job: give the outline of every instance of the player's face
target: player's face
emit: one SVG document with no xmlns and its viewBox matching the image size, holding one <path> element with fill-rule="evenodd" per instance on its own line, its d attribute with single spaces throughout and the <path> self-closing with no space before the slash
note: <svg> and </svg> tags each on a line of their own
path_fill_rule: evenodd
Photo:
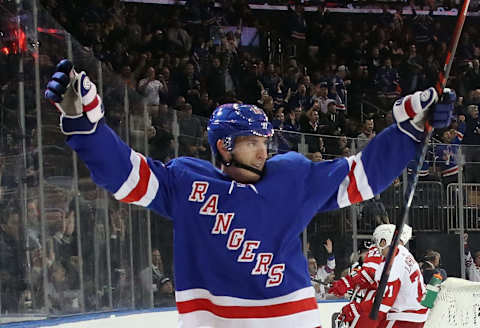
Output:
<svg viewBox="0 0 480 328">
<path fill-rule="evenodd" d="M 240 136 L 235 139 L 233 154 L 236 160 L 243 164 L 250 166 L 258 170 L 263 170 L 267 157 L 267 150 L 268 140 L 266 137 L 254 136 Z M 225 167 L 225 172 L 234 179 L 239 182 L 246 183 L 256 183 L 260 178 L 260 176 L 247 170 L 233 166 Z"/>
</svg>

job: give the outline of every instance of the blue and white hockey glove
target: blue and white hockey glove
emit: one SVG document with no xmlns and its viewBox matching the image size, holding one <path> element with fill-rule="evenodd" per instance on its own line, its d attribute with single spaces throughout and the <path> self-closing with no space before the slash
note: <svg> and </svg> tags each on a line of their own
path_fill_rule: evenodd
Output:
<svg viewBox="0 0 480 328">
<path fill-rule="evenodd" d="M 61 130 L 65 135 L 84 134 L 89 134 L 94 133 L 99 122 L 104 116 L 103 104 L 101 98 L 98 96 L 95 84 L 91 82 L 85 72 L 76 73 L 74 69 L 73 65 L 69 60 L 64 59 L 57 64 L 55 72 L 48 83 L 45 93 L 45 97 L 61 112 L 60 125 Z"/>
<path fill-rule="evenodd" d="M 415 92 L 414 94 L 406 96 L 397 100 L 393 107 L 393 115 L 399 129 L 416 141 L 420 142 L 423 138 L 425 124 L 428 119 L 430 125 L 434 128 L 440 128 L 447 127 L 450 123 L 456 97 L 455 93 L 448 88 L 444 89 L 441 102 L 437 104 L 438 98 L 436 90 L 432 87 L 426 90 Z"/>
</svg>

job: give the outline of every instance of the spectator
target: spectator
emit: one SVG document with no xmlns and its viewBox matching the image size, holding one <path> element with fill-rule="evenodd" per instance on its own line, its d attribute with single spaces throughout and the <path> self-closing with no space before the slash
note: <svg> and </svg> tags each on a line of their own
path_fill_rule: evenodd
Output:
<svg viewBox="0 0 480 328">
<path fill-rule="evenodd" d="M 312 105 L 312 101 L 311 97 L 307 94 L 307 89 L 305 84 L 303 83 L 299 83 L 296 91 L 292 96 L 289 101 L 289 107 L 292 108 L 300 107 L 305 108 L 310 108 Z M 315 109 L 318 111 L 319 108 Z M 319 106 L 317 103 L 317 107 Z"/>
<path fill-rule="evenodd" d="M 160 91 L 164 89 L 163 83 L 156 78 L 156 73 L 154 67 L 148 67 L 144 78 L 139 81 L 137 89 L 144 97 L 144 103 L 147 105 L 159 105 L 160 101 Z"/>
<path fill-rule="evenodd" d="M 469 90 L 480 89 L 480 61 L 477 59 L 472 60 L 474 61 L 468 62 L 467 66 L 467 70 L 465 76 L 465 86 L 467 90 Z"/>
<path fill-rule="evenodd" d="M 316 152 L 309 154 L 311 156 L 309 157 L 312 161 L 313 162 L 319 162 L 323 161 L 323 156 L 321 152 Z"/>
<path fill-rule="evenodd" d="M 440 267 L 441 256 L 439 252 L 431 249 L 430 249 L 425 252 L 425 254 L 422 259 L 419 263 L 420 267 L 425 283 L 428 283 L 434 274 L 440 274 L 443 280 L 447 279 L 447 274 L 445 270 Z"/>
<path fill-rule="evenodd" d="M 278 88 L 279 85 L 281 81 L 281 77 L 278 75 L 274 64 L 268 64 L 266 69 L 262 77 L 261 78 L 261 82 L 267 92 L 271 95 L 273 95 Z"/>
<path fill-rule="evenodd" d="M 291 57 L 295 57 L 299 58 L 303 60 L 305 58 L 306 44 L 307 23 L 304 14 L 304 4 L 299 1 L 297 1 L 292 9 L 290 2 L 288 4 L 289 17 L 287 25 L 288 31 L 289 37 L 290 35 L 291 47 L 292 47 L 289 54 Z"/>
<path fill-rule="evenodd" d="M 195 69 L 194 65 L 190 62 L 187 62 L 184 67 L 183 70 L 178 79 L 179 90 L 180 94 L 185 95 L 191 90 L 198 90 L 199 92 L 200 87 L 200 83 L 199 78 Z"/>
<path fill-rule="evenodd" d="M 0 293 L 2 307 L 1 311 L 5 313 L 14 313 L 18 312 L 20 295 L 26 287 L 24 279 L 24 275 L 22 259 L 24 255 L 21 250 L 20 237 L 20 218 L 18 209 L 10 204 L 3 208 L 0 217 L 0 279 L 1 283 L 0 288 Z"/>
<path fill-rule="evenodd" d="M 455 130 L 447 128 L 436 131 L 438 137 L 442 143 L 435 147 L 435 158 L 439 163 L 439 171 L 445 191 L 449 183 L 456 183 L 458 180 L 458 155 L 459 145 L 461 141 L 457 135 Z M 462 135 L 466 125 L 462 123 L 459 128 Z"/>
<path fill-rule="evenodd" d="M 315 257 L 309 255 L 308 261 L 308 265 L 312 285 L 315 289 L 315 296 L 317 300 L 326 299 L 326 293 L 325 286 L 329 284 L 334 279 L 335 261 L 335 257 L 333 253 L 333 245 L 331 240 L 327 239 L 324 245 L 328 255 L 327 264 L 318 267 Z"/>
<path fill-rule="evenodd" d="M 297 107 L 295 108 L 287 111 L 284 123 L 284 129 L 290 131 L 299 131 L 300 129 L 299 119 L 302 113 L 302 111 L 301 107 Z"/>
<path fill-rule="evenodd" d="M 305 141 L 308 146 L 308 152 L 314 153 L 312 152 L 322 151 L 321 148 L 324 148 L 320 144 L 318 134 L 320 134 L 319 116 L 316 108 L 313 106 L 302 114 L 300 121 L 300 131 L 309 135 L 305 135 Z"/>
<path fill-rule="evenodd" d="M 285 117 L 283 111 L 277 110 L 272 121 L 273 128 L 277 130 L 273 138 L 274 153 L 285 153 L 292 150 L 292 148 L 289 139 L 289 134 L 287 133 L 285 134 L 281 131 L 284 130 Z"/>
<path fill-rule="evenodd" d="M 343 111 L 339 112 L 337 109 L 337 105 L 334 99 L 329 99 L 327 103 L 327 113 L 321 114 L 319 119 L 320 129 L 321 134 L 331 135 L 335 135 L 335 136 L 340 134 L 344 128 L 345 123 L 343 115 Z"/>
<path fill-rule="evenodd" d="M 214 57 L 212 60 L 210 69 L 207 76 L 207 85 L 208 93 L 214 102 L 217 102 L 225 93 L 225 79 L 224 70 L 221 65 L 220 59 L 218 57 Z"/>
<path fill-rule="evenodd" d="M 200 140 L 202 136 L 202 127 L 200 122 L 197 117 L 192 116 L 192 107 L 188 102 L 182 106 L 178 121 L 180 134 L 179 141 L 179 154 L 189 154 L 189 156 L 194 156 L 198 157 L 198 155 L 200 144 Z"/>
<path fill-rule="evenodd" d="M 335 99 L 336 103 L 337 109 L 345 111 L 347 110 L 347 87 L 349 87 L 351 83 L 351 80 L 345 79 L 347 75 L 347 69 L 345 65 L 340 65 L 337 69 L 336 73 L 332 81 L 332 86 L 330 89 L 331 94 L 330 98 Z"/>
<path fill-rule="evenodd" d="M 173 306 L 175 302 L 174 299 L 174 290 L 172 282 L 170 278 L 166 276 L 162 257 L 159 249 L 152 249 L 152 284 L 154 296 L 154 306 L 158 307 L 165 306 Z"/>
<path fill-rule="evenodd" d="M 468 240 L 469 236 L 466 232 L 464 235 L 464 242 L 465 258 L 465 262 L 467 274 L 467 278 L 471 281 L 480 282 L 480 251 L 478 251 L 474 252 L 473 257 L 470 251 Z"/>
<path fill-rule="evenodd" d="M 391 98 L 395 98 L 399 96 L 399 75 L 397 70 L 392 67 L 392 63 L 391 58 L 385 58 L 383 66 L 379 68 L 376 74 L 375 81 L 376 88 L 379 92 L 379 96 L 384 97 Z"/>
<path fill-rule="evenodd" d="M 479 168 L 480 158 L 480 152 L 477 148 L 479 147 L 473 147 L 473 145 L 480 145 L 480 123 L 478 105 L 469 105 L 466 109 L 466 119 L 465 117 L 466 125 L 465 133 L 462 144 L 469 146 L 463 148 L 465 152 L 466 162 L 466 166 L 465 170 L 466 178 L 467 182 L 471 183 L 475 183 L 480 182 L 480 172 Z"/>
<path fill-rule="evenodd" d="M 417 49 L 415 44 L 411 44 L 408 52 L 402 64 L 403 68 L 401 74 L 403 81 L 402 90 L 406 93 L 410 93 L 416 91 L 423 83 L 422 78 L 424 69 L 424 65 L 423 58 L 417 54 Z"/>
<path fill-rule="evenodd" d="M 167 38 L 170 51 L 178 56 L 182 56 L 189 53 L 191 49 L 192 45 L 192 40 L 190 36 L 187 31 L 183 28 L 181 23 L 178 17 L 174 17 L 171 22 L 169 27 L 167 31 Z"/>
<path fill-rule="evenodd" d="M 328 98 L 328 83 L 325 81 L 315 84 L 314 94 L 312 96 L 312 101 L 313 103 L 318 102 L 318 103 L 320 107 L 320 112 L 326 114 L 328 110 L 327 105 L 333 100 Z"/>
<path fill-rule="evenodd" d="M 361 151 L 376 134 L 374 130 L 374 120 L 371 118 L 364 120 L 362 127 L 362 132 L 356 137 L 358 138 L 356 147 L 357 151 Z"/>
<path fill-rule="evenodd" d="M 71 289 L 70 282 L 66 278 L 66 269 L 59 261 L 55 261 L 49 268 L 49 283 L 47 289 L 48 298 L 51 307 L 50 311 L 57 313 L 72 313 L 80 311 L 80 291 Z"/>
</svg>

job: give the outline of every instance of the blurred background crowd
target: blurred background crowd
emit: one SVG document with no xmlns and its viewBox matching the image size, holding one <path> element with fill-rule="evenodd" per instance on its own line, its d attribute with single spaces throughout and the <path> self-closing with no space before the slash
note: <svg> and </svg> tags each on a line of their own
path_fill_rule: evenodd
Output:
<svg viewBox="0 0 480 328">
<path fill-rule="evenodd" d="M 159 4 L 108 0 L 40 1 L 42 14 L 39 43 L 32 42 L 31 31 L 33 6 L 27 0 L 20 9 L 11 1 L 0 1 L 0 68 L 0 205 L 0 309 L 2 313 L 41 312 L 59 314 L 109 309 L 174 306 L 172 223 L 142 209 L 118 204 L 92 183 L 84 166 L 75 163 L 58 130 L 58 115 L 39 97 L 56 63 L 68 55 L 66 38 L 76 39 L 72 54 L 77 68 L 85 70 L 100 87 L 108 123 L 135 149 L 165 162 L 177 156 L 193 156 L 213 161 L 204 131 L 209 116 L 217 105 L 231 101 L 255 104 L 265 111 L 277 131 L 269 148 L 270 155 L 297 150 L 315 162 L 351 155 L 364 148 L 368 141 L 393 122 L 391 111 L 393 102 L 400 97 L 435 85 L 457 17 L 441 13 L 461 6 L 455 1 L 376 2 L 372 1 L 336 2 L 304 2 L 227 0 L 223 1 L 197 0 Z M 480 53 L 478 15 L 468 16 L 448 84 L 458 95 L 451 127 L 437 131 L 422 170 L 410 222 L 417 237 L 410 244 L 417 258 L 431 271 L 445 264 L 445 274 L 459 276 L 457 253 L 446 251 L 458 246 L 459 216 L 455 209 L 459 182 L 465 183 L 465 228 L 471 233 L 464 251 L 479 249 L 480 153 L 474 145 L 480 145 Z M 379 198 L 349 209 L 316 215 L 304 236 L 305 253 L 319 300 L 326 298 L 324 284 L 346 273 L 364 248 L 363 242 L 379 223 L 395 222 L 403 203 L 402 193 L 407 172 Z M 480 267 L 480 254 L 474 253 L 467 262 L 468 268 Z M 278 6 L 255 10 L 251 4 Z M 477 14 L 478 2 L 471 2 L 471 12 Z M 35 78 L 34 63 L 39 63 L 39 80 Z M 375 9 L 375 13 L 364 13 L 354 9 Z M 37 107 L 43 107 L 40 120 Z"/>
</svg>

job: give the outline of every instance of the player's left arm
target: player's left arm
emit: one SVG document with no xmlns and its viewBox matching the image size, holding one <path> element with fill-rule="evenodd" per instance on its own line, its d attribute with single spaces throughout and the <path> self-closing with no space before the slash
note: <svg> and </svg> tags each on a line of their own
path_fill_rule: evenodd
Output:
<svg viewBox="0 0 480 328">
<path fill-rule="evenodd" d="M 351 205 L 372 198 L 390 186 L 394 179 L 399 176 L 410 160 L 416 158 L 421 148 L 420 143 L 424 137 L 424 126 L 430 107 L 434 109 L 429 122 L 436 128 L 449 125 L 453 105 L 454 93 L 447 97 L 447 103 L 436 103 L 437 95 L 434 89 L 430 89 L 407 96 L 398 100 L 394 106 L 393 111 L 396 123 L 387 128 L 370 141 L 363 151 L 349 157 L 331 161 L 312 163 L 306 181 L 308 191 L 307 200 L 320 205 L 319 211 L 326 211 Z"/>
</svg>

